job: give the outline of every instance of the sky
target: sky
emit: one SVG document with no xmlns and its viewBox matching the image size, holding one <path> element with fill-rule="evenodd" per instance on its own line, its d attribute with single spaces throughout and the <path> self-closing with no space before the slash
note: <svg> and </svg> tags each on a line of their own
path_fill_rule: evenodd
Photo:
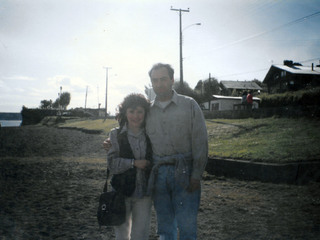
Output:
<svg viewBox="0 0 320 240">
<path fill-rule="evenodd" d="M 262 81 L 272 64 L 282 64 L 284 60 L 292 60 L 310 67 L 312 63 L 320 64 L 320 0 L 314 0 L 141 0 L 0 0 L 0 112 L 20 112 L 23 106 L 30 108 L 38 108 L 42 100 L 57 100 L 60 90 L 71 93 L 71 101 L 67 109 L 78 107 L 98 108 L 99 102 L 104 109 L 106 94 L 106 79 L 108 75 L 107 111 L 114 115 L 117 105 L 130 93 L 144 93 L 145 86 L 151 86 L 148 72 L 153 64 L 160 62 L 171 64 L 175 71 L 175 79 L 179 81 L 179 12 L 170 8 L 188 10 L 190 12 L 182 12 L 183 58 L 184 81 L 193 89 L 199 80 L 206 80 L 210 75 L 218 80 L 230 80 L 249 81 L 255 79 Z"/>
</svg>

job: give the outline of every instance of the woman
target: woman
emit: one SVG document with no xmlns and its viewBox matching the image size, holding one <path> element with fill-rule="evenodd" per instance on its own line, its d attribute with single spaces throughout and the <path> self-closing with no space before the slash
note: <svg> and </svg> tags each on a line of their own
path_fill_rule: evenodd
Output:
<svg viewBox="0 0 320 240">
<path fill-rule="evenodd" d="M 151 158 L 152 154 L 151 145 L 149 140 L 145 133 L 145 118 L 150 106 L 149 102 L 142 94 L 129 94 L 119 106 L 119 111 L 116 116 L 119 123 L 119 128 L 111 130 L 110 135 L 111 147 L 107 154 L 108 168 L 111 174 L 119 174 L 136 167 L 136 172 L 135 187 L 132 195 L 126 197 L 126 221 L 122 225 L 114 227 L 115 231 L 116 239 L 121 240 L 127 239 L 136 240 L 149 239 L 149 233 L 151 213 L 151 206 L 152 204 L 151 197 L 146 195 L 148 178 L 151 167 Z"/>
</svg>

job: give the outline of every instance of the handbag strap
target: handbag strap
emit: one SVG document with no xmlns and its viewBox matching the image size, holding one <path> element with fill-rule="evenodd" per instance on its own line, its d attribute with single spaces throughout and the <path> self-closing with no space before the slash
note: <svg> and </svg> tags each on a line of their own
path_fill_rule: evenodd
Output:
<svg viewBox="0 0 320 240">
<path fill-rule="evenodd" d="M 107 168 L 107 175 L 105 183 L 103 188 L 103 192 L 107 192 L 108 190 L 108 182 L 110 175 L 110 171 L 108 167 Z M 118 138 L 121 129 L 118 128 L 117 131 L 117 136 Z M 119 140 L 118 141 L 119 143 Z"/>
<path fill-rule="evenodd" d="M 103 192 L 107 192 L 108 190 L 108 181 L 110 173 L 110 171 L 107 167 L 107 177 L 103 188 Z"/>
</svg>

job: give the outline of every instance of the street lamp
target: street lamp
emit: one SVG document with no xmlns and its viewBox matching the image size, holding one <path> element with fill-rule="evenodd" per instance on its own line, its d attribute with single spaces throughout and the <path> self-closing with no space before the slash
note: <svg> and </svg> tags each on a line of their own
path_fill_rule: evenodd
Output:
<svg viewBox="0 0 320 240">
<path fill-rule="evenodd" d="M 185 27 L 184 27 L 182 31 L 184 31 L 188 28 L 195 25 L 201 25 L 201 23 L 193 23 L 195 24 L 191 24 Z"/>
<path fill-rule="evenodd" d="M 183 40 L 183 33 L 182 35 L 183 31 L 184 31 L 188 28 L 195 25 L 201 25 L 201 23 L 196 23 L 189 25 L 182 29 L 180 33 L 180 87 L 182 90 L 183 86 L 183 58 L 182 50 Z"/>
</svg>

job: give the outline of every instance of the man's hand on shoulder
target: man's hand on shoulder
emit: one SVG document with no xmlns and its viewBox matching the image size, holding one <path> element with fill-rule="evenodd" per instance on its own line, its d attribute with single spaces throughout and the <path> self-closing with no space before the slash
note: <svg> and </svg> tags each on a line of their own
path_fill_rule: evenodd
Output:
<svg viewBox="0 0 320 240">
<path fill-rule="evenodd" d="M 108 152 L 110 149 L 112 145 L 111 144 L 110 138 L 106 139 L 103 143 L 103 148 Z"/>
</svg>

